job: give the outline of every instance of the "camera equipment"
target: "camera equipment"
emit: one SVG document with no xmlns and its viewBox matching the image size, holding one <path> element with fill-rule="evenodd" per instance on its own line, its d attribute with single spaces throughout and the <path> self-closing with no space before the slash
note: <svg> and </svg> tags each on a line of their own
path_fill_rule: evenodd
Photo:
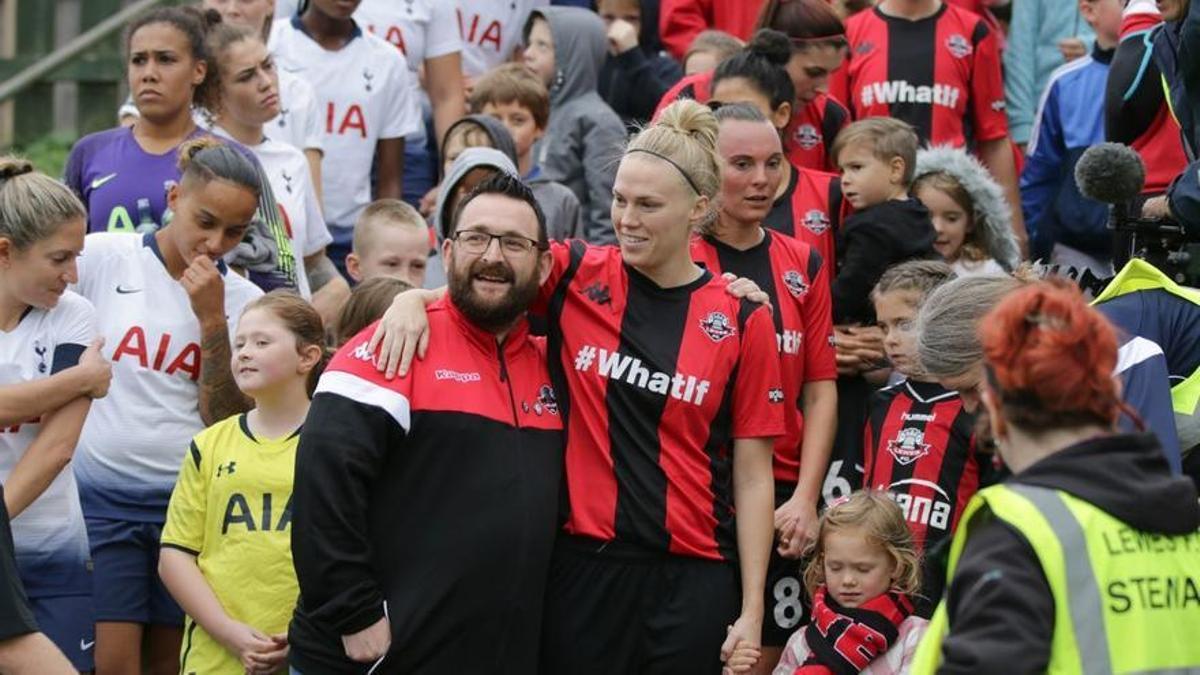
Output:
<svg viewBox="0 0 1200 675">
<path fill-rule="evenodd" d="M 1075 176 L 1080 192 L 1086 197 L 1110 205 L 1109 229 L 1114 232 L 1113 264 L 1115 269 L 1121 269 L 1132 256 L 1149 262 L 1179 283 L 1194 287 L 1200 286 L 1200 240 L 1182 224 L 1169 218 L 1159 220 L 1140 216 L 1144 200 L 1140 194 L 1145 181 L 1145 167 L 1139 155 L 1127 146 L 1115 143 L 1104 143 L 1087 148 L 1076 165 Z"/>
</svg>

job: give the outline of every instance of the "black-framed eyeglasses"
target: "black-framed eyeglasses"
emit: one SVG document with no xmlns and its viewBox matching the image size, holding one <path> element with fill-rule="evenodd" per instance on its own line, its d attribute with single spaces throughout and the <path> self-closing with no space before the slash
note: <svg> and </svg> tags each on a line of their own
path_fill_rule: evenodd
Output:
<svg viewBox="0 0 1200 675">
<path fill-rule="evenodd" d="M 490 246 L 493 239 L 499 240 L 500 249 L 503 254 L 517 256 L 526 254 L 535 249 L 544 248 L 540 242 L 520 235 L 510 234 L 498 235 L 476 230 L 465 230 L 455 233 L 452 238 L 465 252 L 475 255 L 483 254 Z"/>
</svg>

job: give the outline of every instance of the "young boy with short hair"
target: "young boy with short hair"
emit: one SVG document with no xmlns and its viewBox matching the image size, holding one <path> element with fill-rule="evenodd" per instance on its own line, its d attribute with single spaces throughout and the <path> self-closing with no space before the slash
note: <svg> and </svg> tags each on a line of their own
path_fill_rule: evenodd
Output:
<svg viewBox="0 0 1200 675">
<path fill-rule="evenodd" d="M 432 245 L 429 229 L 424 220 L 412 206 L 398 199 L 381 199 L 369 204 L 356 221 L 352 241 L 352 249 L 346 260 L 348 275 L 357 283 L 383 276 L 398 278 L 418 288 L 423 287 L 426 269 Z"/>
<path fill-rule="evenodd" d="M 539 151 L 538 162 L 549 178 L 560 182 L 571 190 L 579 200 L 584 217 L 583 236 L 592 243 L 615 243 L 610 211 L 617 162 L 626 138 L 625 125 L 598 93 L 598 76 L 608 52 L 608 42 L 603 21 L 595 12 L 580 7 L 545 7 L 532 12 L 524 28 L 524 64 L 549 90 L 551 113 Z"/>
<path fill-rule="evenodd" d="M 886 269 L 897 263 L 916 258 L 938 259 L 934 245 L 936 234 L 927 209 L 908 193 L 915 172 L 918 137 L 911 126 L 897 119 L 877 117 L 857 121 L 840 132 L 831 150 L 840 168 L 843 197 L 857 211 L 847 218 L 837 238 L 837 273 L 832 286 L 834 323 L 838 325 L 860 324 L 871 325 L 875 320 L 869 294 Z"/>
<path fill-rule="evenodd" d="M 477 80 L 469 101 L 471 109 L 480 114 L 499 120 L 507 130 L 515 146 L 515 159 L 523 181 L 529 185 L 546 216 L 549 237 L 554 241 L 582 236 L 580 203 L 574 193 L 565 186 L 547 177 L 535 160 L 534 144 L 543 137 L 550 117 L 550 97 L 546 87 L 521 64 L 508 63 L 494 69 Z M 493 146 L 503 150 L 497 140 L 493 139 Z"/>
</svg>

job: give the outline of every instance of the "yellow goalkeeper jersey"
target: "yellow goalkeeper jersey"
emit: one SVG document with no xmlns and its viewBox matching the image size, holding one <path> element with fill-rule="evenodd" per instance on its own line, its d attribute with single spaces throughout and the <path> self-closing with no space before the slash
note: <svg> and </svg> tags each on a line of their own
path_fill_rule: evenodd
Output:
<svg viewBox="0 0 1200 675">
<path fill-rule="evenodd" d="M 161 542 L 164 547 L 172 547 L 195 555 L 201 571 L 228 615 L 269 635 L 286 632 L 299 593 L 290 548 L 292 486 L 299 430 L 286 437 L 276 439 L 256 438 L 250 431 L 244 413 L 225 419 L 194 437 L 171 496 Z M 181 674 L 245 673 L 236 657 L 187 616 L 181 654 Z"/>
</svg>

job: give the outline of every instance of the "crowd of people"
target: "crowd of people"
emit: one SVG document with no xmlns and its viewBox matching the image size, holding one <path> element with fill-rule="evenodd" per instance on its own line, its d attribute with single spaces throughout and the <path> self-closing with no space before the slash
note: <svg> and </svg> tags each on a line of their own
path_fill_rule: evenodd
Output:
<svg viewBox="0 0 1200 675">
<path fill-rule="evenodd" d="M 112 127 L 76 142 L 60 181 L 14 155 L 0 157 L 0 673 L 542 673 L 546 674 L 1200 672 L 1200 304 L 1200 290 L 1114 245 L 1108 206 L 1083 195 L 1072 175 L 1085 150 L 1109 140 L 1132 147 L 1146 167 L 1141 197 L 1116 208 L 1199 232 L 1200 5 L 1177 0 L 204 0 L 150 11 L 128 25 L 123 42 L 129 94 Z"/>
</svg>

